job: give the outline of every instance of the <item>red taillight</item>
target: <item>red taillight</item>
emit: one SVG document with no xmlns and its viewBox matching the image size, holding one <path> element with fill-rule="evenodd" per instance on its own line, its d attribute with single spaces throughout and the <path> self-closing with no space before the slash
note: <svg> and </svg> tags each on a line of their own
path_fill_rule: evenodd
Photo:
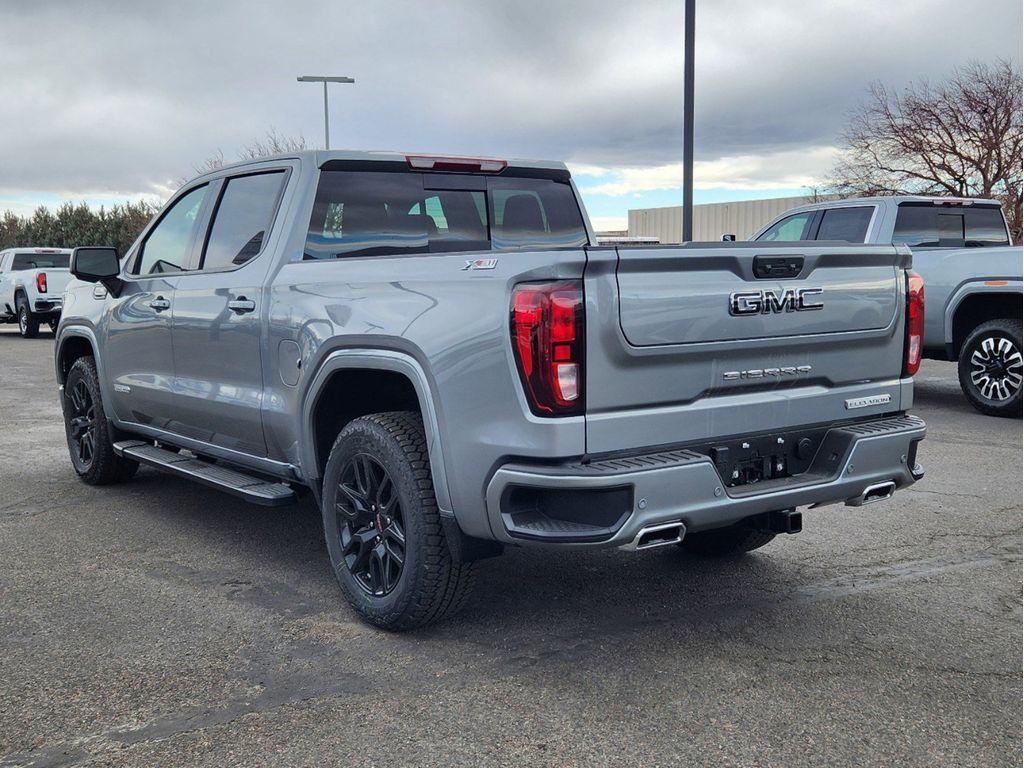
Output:
<svg viewBox="0 0 1024 768">
<path fill-rule="evenodd" d="M 38 293 L 47 293 L 47 283 L 46 274 L 42 272 L 38 272 L 36 276 L 36 285 Z"/>
<path fill-rule="evenodd" d="M 406 160 L 410 167 L 417 170 L 424 170 L 467 173 L 497 173 L 503 171 L 507 166 L 507 162 L 503 160 L 490 158 L 477 158 L 442 156 L 407 155 Z"/>
<path fill-rule="evenodd" d="M 548 283 L 523 283 L 513 289 L 511 317 L 511 333 L 514 352 L 531 409 L 536 415 L 570 415 L 582 413 L 584 408 L 584 313 L 582 283 L 578 281 L 561 281 Z"/>
<path fill-rule="evenodd" d="M 920 275 L 912 271 L 907 271 L 907 301 L 905 355 L 904 375 L 913 376 L 918 372 L 921 363 L 923 347 L 925 306 L 924 281 Z"/>
</svg>

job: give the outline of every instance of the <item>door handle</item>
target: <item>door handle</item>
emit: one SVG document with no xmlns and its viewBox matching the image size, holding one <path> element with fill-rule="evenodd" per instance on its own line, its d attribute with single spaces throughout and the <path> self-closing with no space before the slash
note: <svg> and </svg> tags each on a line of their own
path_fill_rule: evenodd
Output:
<svg viewBox="0 0 1024 768">
<path fill-rule="evenodd" d="M 158 296 L 148 304 L 151 308 L 159 312 L 170 308 L 170 302 L 161 296 Z"/>
<path fill-rule="evenodd" d="M 254 300 L 248 300 L 244 295 L 236 299 L 230 300 L 227 305 L 230 310 L 240 314 L 254 311 L 256 306 Z"/>
</svg>

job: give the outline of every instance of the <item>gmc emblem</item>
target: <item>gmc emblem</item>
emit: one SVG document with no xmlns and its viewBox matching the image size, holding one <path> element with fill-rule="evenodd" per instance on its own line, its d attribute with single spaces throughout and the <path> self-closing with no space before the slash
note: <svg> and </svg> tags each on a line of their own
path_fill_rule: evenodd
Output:
<svg viewBox="0 0 1024 768">
<path fill-rule="evenodd" d="M 731 293 L 729 299 L 729 313 L 734 316 L 822 310 L 824 304 L 811 301 L 808 298 L 824 293 L 822 288 L 803 288 L 799 289 L 787 288 L 782 291 L 780 295 L 770 289 Z"/>
</svg>

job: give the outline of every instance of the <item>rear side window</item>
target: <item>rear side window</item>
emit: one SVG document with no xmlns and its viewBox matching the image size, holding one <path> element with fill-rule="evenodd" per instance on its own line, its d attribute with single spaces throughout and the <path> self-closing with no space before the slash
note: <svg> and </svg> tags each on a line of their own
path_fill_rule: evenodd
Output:
<svg viewBox="0 0 1024 768">
<path fill-rule="evenodd" d="M 804 239 L 804 234 L 816 212 L 811 211 L 792 215 L 780 220 L 774 224 L 757 238 L 760 241 L 798 241 Z"/>
<path fill-rule="evenodd" d="M 578 247 L 587 243 L 583 218 L 569 184 L 541 178 L 463 176 L 398 172 L 323 170 L 310 222 L 304 258 L 309 259 L 328 259 L 345 257 L 492 250 L 510 250 L 534 247 Z"/>
<path fill-rule="evenodd" d="M 231 178 L 227 180 L 220 197 L 204 252 L 201 269 L 228 268 L 244 264 L 261 251 L 270 228 L 284 182 L 285 172 L 279 171 Z"/>
<path fill-rule="evenodd" d="M 188 261 L 190 247 L 196 226 L 198 217 L 207 189 L 205 185 L 188 192 L 177 200 L 150 232 L 142 247 L 142 252 L 135 271 L 139 275 L 172 273 L 184 270 Z"/>
<path fill-rule="evenodd" d="M 843 207 L 826 209 L 823 215 L 816 240 L 844 241 L 854 243 L 863 243 L 866 239 L 868 227 L 874 210 L 870 205 L 863 207 Z"/>
<path fill-rule="evenodd" d="M 70 256 L 67 254 L 46 254 L 24 253 L 16 253 L 13 258 L 11 267 L 11 271 L 38 269 L 44 268 L 65 269 L 69 267 L 69 262 Z"/>
<path fill-rule="evenodd" d="M 958 207 L 936 206 L 929 203 L 919 204 L 900 204 L 892 242 L 922 247 L 976 247 L 1008 245 L 1009 241 L 1000 208 L 996 206 L 981 206 L 977 205 Z"/>
</svg>

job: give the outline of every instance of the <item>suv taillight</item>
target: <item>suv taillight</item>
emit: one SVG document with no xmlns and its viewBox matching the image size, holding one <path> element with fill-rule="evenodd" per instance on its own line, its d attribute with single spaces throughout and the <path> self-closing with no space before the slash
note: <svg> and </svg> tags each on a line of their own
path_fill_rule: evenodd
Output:
<svg viewBox="0 0 1024 768">
<path fill-rule="evenodd" d="M 584 411 L 584 313 L 582 282 L 577 280 L 519 284 L 513 289 L 511 313 L 511 334 L 514 354 L 532 412 L 542 416 L 578 415 Z"/>
<path fill-rule="evenodd" d="M 36 285 L 38 293 L 47 293 L 47 281 L 46 274 L 42 272 L 38 272 L 36 276 Z"/>
<path fill-rule="evenodd" d="M 925 305 L 924 281 L 921 276 L 915 272 L 907 270 L 907 300 L 905 354 L 904 375 L 913 376 L 918 372 L 921 363 L 923 347 Z"/>
</svg>

